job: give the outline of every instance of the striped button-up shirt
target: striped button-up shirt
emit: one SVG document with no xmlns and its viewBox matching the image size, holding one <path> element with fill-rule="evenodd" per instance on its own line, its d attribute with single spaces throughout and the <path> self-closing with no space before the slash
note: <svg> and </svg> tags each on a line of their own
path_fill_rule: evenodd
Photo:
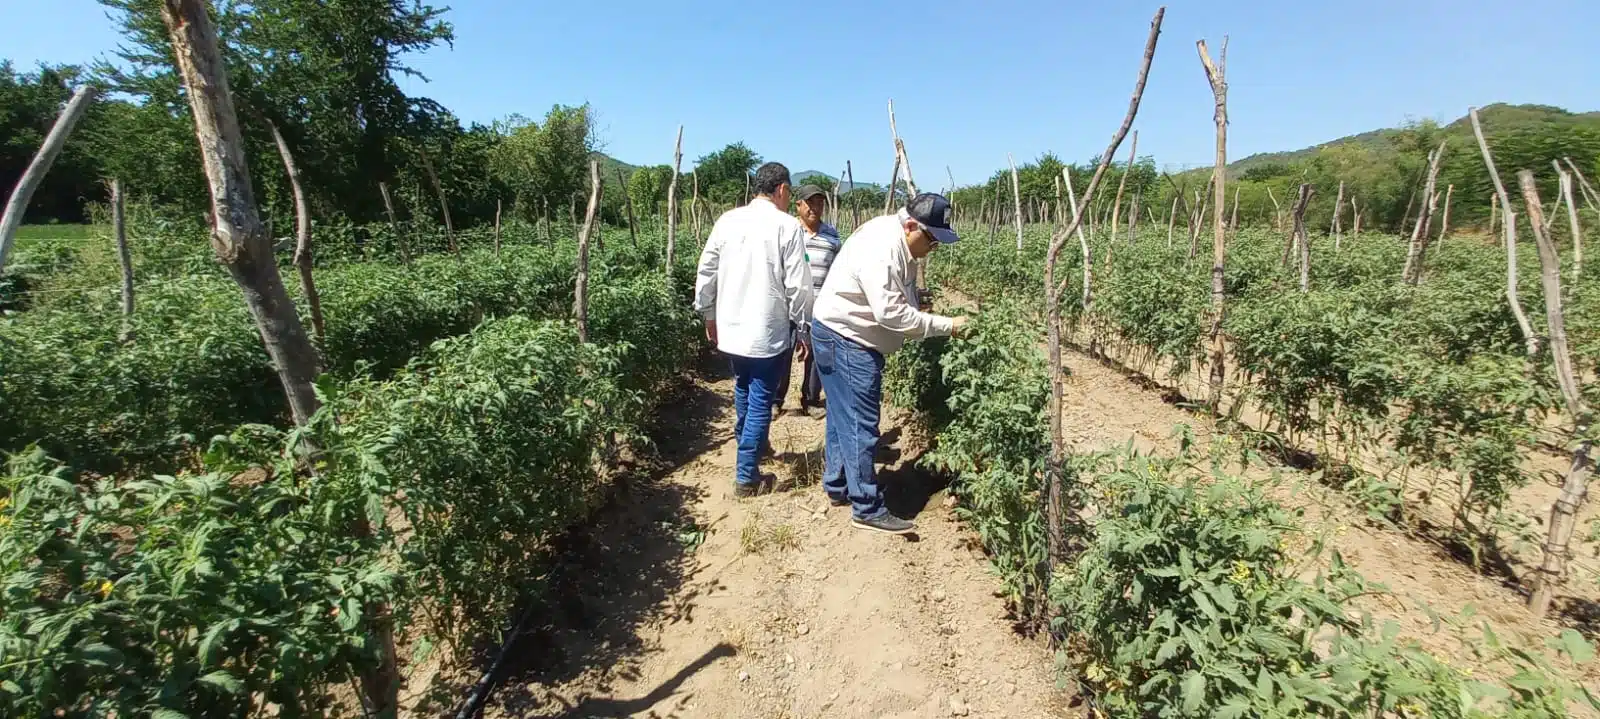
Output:
<svg viewBox="0 0 1600 719">
<path fill-rule="evenodd" d="M 814 292 L 820 293 L 821 289 L 841 243 L 837 230 L 829 224 L 821 222 L 816 233 L 805 230 L 805 253 L 810 266 Z"/>
</svg>

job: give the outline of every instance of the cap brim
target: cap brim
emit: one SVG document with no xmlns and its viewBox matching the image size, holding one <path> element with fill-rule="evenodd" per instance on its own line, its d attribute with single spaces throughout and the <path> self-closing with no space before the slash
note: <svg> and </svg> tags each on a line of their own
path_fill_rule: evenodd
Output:
<svg viewBox="0 0 1600 719">
<path fill-rule="evenodd" d="M 941 228 L 925 225 L 924 226 L 928 231 L 939 243 L 946 244 L 951 244 L 956 243 L 959 239 L 958 235 L 952 228 Z"/>
</svg>

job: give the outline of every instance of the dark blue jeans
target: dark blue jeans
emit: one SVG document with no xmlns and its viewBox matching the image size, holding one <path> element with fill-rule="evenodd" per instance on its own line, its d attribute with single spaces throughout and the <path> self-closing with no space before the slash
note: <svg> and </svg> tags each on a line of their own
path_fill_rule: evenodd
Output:
<svg viewBox="0 0 1600 719">
<path fill-rule="evenodd" d="M 884 356 L 843 337 L 819 322 L 813 322 L 812 337 L 816 368 L 828 400 L 823 488 L 831 497 L 849 497 L 855 518 L 874 519 L 887 514 L 881 490 L 876 481 L 874 459 L 880 436 L 879 424 L 882 393 L 882 375 L 885 362 Z"/>
<path fill-rule="evenodd" d="M 773 357 L 763 358 L 750 358 L 728 354 L 736 381 L 734 401 L 736 413 L 735 434 L 738 445 L 736 469 L 736 483 L 753 486 L 759 480 L 760 450 L 766 445 L 772 417 L 772 409 L 780 373 L 788 369 L 787 352 Z"/>
</svg>

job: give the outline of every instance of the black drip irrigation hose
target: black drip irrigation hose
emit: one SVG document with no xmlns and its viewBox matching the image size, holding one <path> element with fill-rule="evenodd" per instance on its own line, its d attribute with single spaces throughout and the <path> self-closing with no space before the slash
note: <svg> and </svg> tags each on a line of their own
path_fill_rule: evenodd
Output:
<svg viewBox="0 0 1600 719">
<path fill-rule="evenodd" d="M 467 696 L 465 702 L 455 714 L 455 719 L 471 719 L 480 716 L 484 705 L 495 687 L 495 680 L 508 655 L 511 648 L 524 630 L 526 624 L 534 613 L 536 602 L 530 601 L 502 644 L 495 659 Z"/>
</svg>

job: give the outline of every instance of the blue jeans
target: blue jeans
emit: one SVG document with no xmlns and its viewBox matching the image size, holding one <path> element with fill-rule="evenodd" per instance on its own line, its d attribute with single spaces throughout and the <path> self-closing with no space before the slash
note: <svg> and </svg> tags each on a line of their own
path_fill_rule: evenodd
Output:
<svg viewBox="0 0 1600 719">
<path fill-rule="evenodd" d="M 738 445 L 736 469 L 736 483 L 744 485 L 754 485 L 759 479 L 760 451 L 767 442 L 772 416 L 772 408 L 780 373 L 788 369 L 787 352 L 773 357 L 757 359 L 728 354 L 736 381 L 734 398 L 736 421 L 734 430 Z"/>
<path fill-rule="evenodd" d="M 812 338 L 816 369 L 827 398 L 825 467 L 823 478 L 824 491 L 834 498 L 849 498 L 853 514 L 858 519 L 875 519 L 887 514 L 881 489 L 876 482 L 874 460 L 880 436 L 879 424 L 882 393 L 882 375 L 885 362 L 884 356 L 843 337 L 819 322 L 813 322 Z"/>
</svg>

